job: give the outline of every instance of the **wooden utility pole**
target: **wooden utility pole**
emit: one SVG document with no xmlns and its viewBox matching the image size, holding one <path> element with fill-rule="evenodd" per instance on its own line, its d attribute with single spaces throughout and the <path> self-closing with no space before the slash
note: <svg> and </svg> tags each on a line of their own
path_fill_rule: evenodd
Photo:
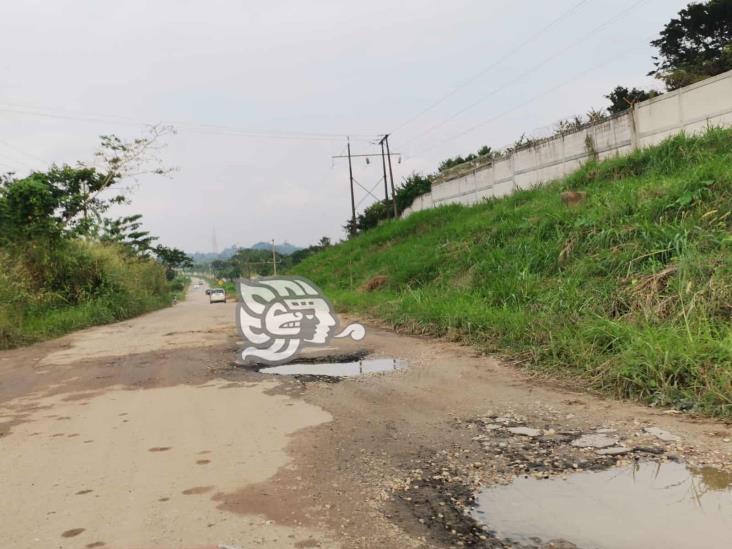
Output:
<svg viewBox="0 0 732 549">
<path fill-rule="evenodd" d="M 275 241 L 273 238 L 272 243 L 272 255 L 273 271 L 273 275 L 276 276 L 277 275 L 276 256 Z"/>
<path fill-rule="evenodd" d="M 350 192 L 352 215 L 351 233 L 355 235 L 356 225 L 356 214 L 354 192 L 353 179 L 352 164 L 350 142 L 350 138 L 347 138 L 347 146 L 348 162 L 349 170 Z"/>
<path fill-rule="evenodd" d="M 388 185 L 387 179 L 386 164 L 384 144 L 383 138 L 380 142 L 381 150 L 381 155 L 383 172 L 384 186 L 385 197 L 385 201 L 388 201 L 389 196 L 388 195 L 388 189 L 387 185 Z"/>
<path fill-rule="evenodd" d="M 362 157 L 366 158 L 379 156 L 379 154 L 352 154 L 350 144 L 350 139 L 347 138 L 347 155 L 338 155 L 330 157 L 333 159 L 348 158 L 350 192 L 352 216 L 351 223 L 352 233 L 355 233 L 356 221 L 356 208 L 354 192 L 354 183 L 358 183 L 368 194 L 372 193 L 355 180 L 353 176 L 352 159 L 358 157 Z M 384 152 L 384 142 L 383 138 L 381 142 L 382 148 L 381 154 L 382 160 L 382 165 L 384 174 L 385 198 L 388 202 L 388 193 L 386 167 L 384 160 L 385 156 L 389 157 L 391 154 L 396 155 L 401 153 L 392 153 L 388 152 L 388 141 L 386 141 L 387 153 Z M 396 213 L 396 204 L 394 201 L 394 208 Z M 389 158 L 389 165 L 391 170 L 391 162 Z M 392 190 L 393 188 L 393 179 L 392 181 Z"/>
<path fill-rule="evenodd" d="M 380 142 L 382 147 L 382 154 L 383 156 L 384 143 L 386 147 L 386 155 L 388 159 L 389 170 L 390 178 L 390 183 L 392 195 L 393 214 L 395 219 L 398 215 L 394 183 L 390 149 L 389 148 L 389 141 L 388 143 L 389 134 L 385 134 Z M 386 172 L 384 169 L 385 187 L 386 189 Z"/>
</svg>

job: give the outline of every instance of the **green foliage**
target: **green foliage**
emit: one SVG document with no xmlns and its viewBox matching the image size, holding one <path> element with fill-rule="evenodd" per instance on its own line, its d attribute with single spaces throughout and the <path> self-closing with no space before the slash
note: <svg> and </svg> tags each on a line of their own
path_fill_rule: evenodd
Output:
<svg viewBox="0 0 732 549">
<path fill-rule="evenodd" d="M 34 172 L 21 180 L 8 176 L 0 178 L 0 348 L 6 348 L 58 335 L 70 330 L 129 317 L 169 303 L 171 289 L 166 281 L 166 268 L 170 276 L 174 268 L 185 264 L 178 250 L 158 247 L 161 264 L 148 257 L 151 242 L 157 239 L 141 228 L 140 215 L 110 221 L 102 216 L 114 204 L 126 202 L 124 195 L 112 190 L 112 185 L 124 177 L 145 172 L 146 152 L 162 133 L 154 128 L 152 136 L 125 142 L 114 136 L 104 136 L 97 160 L 100 167 L 55 165 L 45 172 Z M 157 167 L 147 172 L 158 173 L 164 171 Z"/>
<path fill-rule="evenodd" d="M 147 255 L 153 249 L 152 244 L 158 238 L 151 236 L 149 232 L 142 229 L 141 214 L 137 214 L 116 219 L 105 218 L 102 222 L 100 240 L 107 242 L 113 242 L 121 244 L 129 248 L 132 254 L 137 255 Z"/>
<path fill-rule="evenodd" d="M 430 192 L 432 184 L 430 178 L 417 173 L 413 173 L 402 181 L 402 184 L 396 190 L 396 196 L 397 210 L 400 215 L 406 209 L 411 206 L 415 199 L 419 196 Z"/>
<path fill-rule="evenodd" d="M 355 224 L 349 219 L 344 227 L 348 235 L 353 235 L 373 228 L 383 221 L 394 216 L 394 207 L 392 201 L 378 201 L 366 208 L 362 213 L 358 215 Z M 397 187 L 395 197 L 398 216 L 411 205 L 416 197 L 430 192 L 431 188 L 431 178 L 415 173 L 413 173 L 403 180 L 402 184 Z"/>
<path fill-rule="evenodd" d="M 294 252 L 289 256 L 290 258 L 291 265 L 295 265 L 317 252 L 329 247 L 332 245 L 331 238 L 323 236 L 317 244 Z"/>
<path fill-rule="evenodd" d="M 43 247 L 30 244 L 24 256 L 13 256 L 0 248 L 0 350 L 60 335 L 69 331 L 93 325 L 112 322 L 170 304 L 170 290 L 166 281 L 163 268 L 154 260 L 142 258 L 130 258 L 128 253 L 118 245 L 69 240 L 52 247 Z"/>
<path fill-rule="evenodd" d="M 679 12 L 678 16 L 666 24 L 659 37 L 650 43 L 660 51 L 655 59 L 655 70 L 649 73 L 664 81 L 668 90 L 676 89 L 732 69 L 732 0 L 710 0 L 704 3 L 691 3 Z"/>
<path fill-rule="evenodd" d="M 143 165 L 151 159 L 147 154 L 154 146 L 156 140 L 171 130 L 152 128 L 150 136 L 125 142 L 115 136 L 102 136 L 101 148 L 96 154 L 100 167 L 91 167 L 80 163 L 76 166 L 53 166 L 45 172 L 33 172 L 28 177 L 18 180 L 11 177 L 0 177 L 0 246 L 37 240 L 50 241 L 78 236 L 90 236 L 99 230 L 103 221 L 102 216 L 112 205 L 127 202 L 124 193 L 116 191 L 109 193 L 115 184 L 125 177 L 139 175 L 143 173 L 167 173 L 159 166 L 146 170 Z"/>
<path fill-rule="evenodd" d="M 161 245 L 159 245 L 154 248 L 153 252 L 164 267 L 166 271 L 166 278 L 172 282 L 176 277 L 176 270 L 180 269 L 193 268 L 193 261 L 186 253 L 179 249 L 166 247 Z"/>
<path fill-rule="evenodd" d="M 629 89 L 622 86 L 616 86 L 609 94 L 605 96 L 612 104 L 607 109 L 610 114 L 617 114 L 623 112 L 629 108 L 634 104 L 659 95 L 659 93 L 652 90 L 648 91 L 635 88 Z"/>
<path fill-rule="evenodd" d="M 267 250 L 246 248 L 248 249 L 240 249 L 228 259 L 212 261 L 210 265 L 212 272 L 217 279 L 234 280 L 241 277 L 262 276 L 271 276 L 273 273 L 273 267 L 272 252 Z M 291 264 L 291 258 L 276 252 L 275 256 L 278 267 L 281 269 Z"/>
<path fill-rule="evenodd" d="M 494 159 L 495 153 L 491 147 L 484 146 L 479 149 L 477 153 L 471 153 L 465 157 L 459 156 L 453 158 L 449 158 L 439 164 L 438 172 L 443 172 L 461 164 L 479 159 L 484 160 Z"/>
<path fill-rule="evenodd" d="M 675 136 L 657 147 L 597 163 L 591 162 L 564 180 L 471 207 L 454 205 L 418 212 L 407 218 L 387 223 L 305 259 L 291 271 L 311 278 L 328 292 L 339 308 L 377 315 L 401 329 L 462 340 L 490 352 L 519 357 L 526 366 L 577 379 L 614 395 L 724 416 L 732 416 L 732 199 L 732 130 L 712 130 L 700 137 Z M 565 190 L 585 191 L 588 199 L 577 207 L 567 209 L 558 196 Z M 373 291 L 361 290 L 371 278 L 386 275 L 388 283 Z"/>
<path fill-rule="evenodd" d="M 63 166 L 52 166 L 47 172 L 35 172 L 23 179 L 17 180 L 7 177 L 0 181 L 0 210 L 3 214 L 0 218 L 0 232 L 3 236 L 2 243 L 15 242 L 26 242 L 39 239 L 54 240 L 63 237 L 89 234 L 93 221 L 112 205 L 123 200 L 121 195 L 103 199 L 97 194 L 107 188 L 106 176 L 93 168 Z"/>
</svg>

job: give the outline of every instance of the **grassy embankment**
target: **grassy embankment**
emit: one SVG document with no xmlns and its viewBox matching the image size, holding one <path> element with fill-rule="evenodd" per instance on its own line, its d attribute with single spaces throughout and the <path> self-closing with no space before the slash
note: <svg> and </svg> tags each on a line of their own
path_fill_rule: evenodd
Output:
<svg viewBox="0 0 732 549">
<path fill-rule="evenodd" d="M 472 207 L 454 205 L 417 213 L 404 220 L 388 223 L 309 258 L 292 270 L 320 284 L 341 310 L 369 313 L 410 332 L 448 337 L 476 345 L 485 351 L 517 358 L 528 367 L 577 380 L 614 395 L 721 416 L 732 417 L 732 131 L 714 129 L 700 137 L 679 136 L 630 156 L 589 164 L 561 181 Z M 587 200 L 573 209 L 560 202 L 561 191 L 587 191 Z M 386 283 L 368 292 L 364 285 L 382 275 Z"/>
<path fill-rule="evenodd" d="M 188 281 L 180 278 L 167 282 L 164 268 L 154 260 L 132 257 L 118 246 L 78 241 L 61 241 L 56 246 L 46 248 L 29 245 L 22 252 L 11 253 L 0 249 L 0 349 L 6 349 L 61 335 L 85 327 L 117 321 L 170 305 L 173 295 L 182 296 Z"/>
</svg>

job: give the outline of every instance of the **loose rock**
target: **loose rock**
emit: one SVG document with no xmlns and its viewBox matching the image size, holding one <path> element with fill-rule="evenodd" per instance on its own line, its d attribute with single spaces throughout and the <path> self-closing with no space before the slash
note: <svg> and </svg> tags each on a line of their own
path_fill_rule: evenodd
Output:
<svg viewBox="0 0 732 549">
<path fill-rule="evenodd" d="M 618 442 L 618 438 L 613 436 L 608 436 L 604 434 L 585 434 L 574 440 L 571 444 L 576 447 L 585 448 L 599 448 L 597 449 L 605 448 L 616 445 Z"/>
<path fill-rule="evenodd" d="M 648 433 L 665 442 L 678 442 L 681 440 L 680 437 L 669 432 L 656 427 L 644 427 L 644 432 Z"/>
<path fill-rule="evenodd" d="M 511 427 L 506 429 L 513 434 L 525 436 L 530 437 L 536 437 L 542 434 L 542 430 L 526 427 Z"/>
<path fill-rule="evenodd" d="M 614 456 L 626 454 L 632 451 L 632 449 L 625 447 L 622 446 L 618 447 L 613 447 L 601 449 L 598 449 L 597 452 L 600 455 L 609 455 Z"/>
</svg>

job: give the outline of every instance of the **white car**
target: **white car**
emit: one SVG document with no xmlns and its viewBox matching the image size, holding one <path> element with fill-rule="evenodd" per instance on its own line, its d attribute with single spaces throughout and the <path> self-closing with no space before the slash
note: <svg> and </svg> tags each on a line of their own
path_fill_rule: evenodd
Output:
<svg viewBox="0 0 732 549">
<path fill-rule="evenodd" d="M 209 295 L 210 302 L 211 304 L 219 302 L 224 304 L 226 301 L 226 295 L 224 289 L 220 288 L 215 288 L 217 289 L 213 289 Z"/>
</svg>

